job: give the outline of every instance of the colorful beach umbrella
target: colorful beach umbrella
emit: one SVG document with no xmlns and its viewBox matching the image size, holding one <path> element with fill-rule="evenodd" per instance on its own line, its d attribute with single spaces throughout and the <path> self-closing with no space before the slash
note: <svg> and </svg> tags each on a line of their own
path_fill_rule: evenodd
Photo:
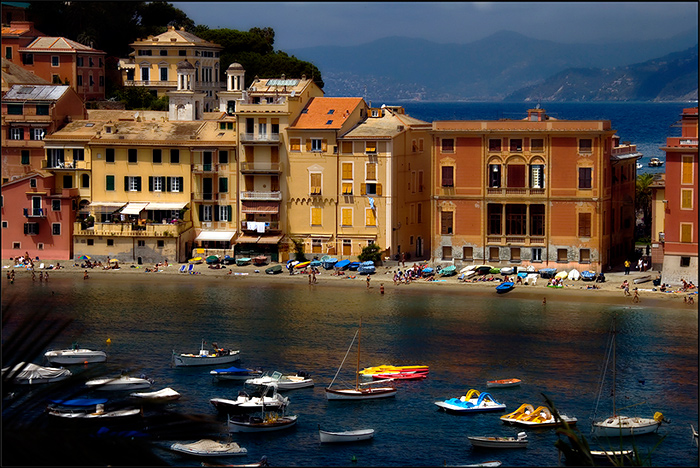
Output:
<svg viewBox="0 0 700 468">
<path fill-rule="evenodd" d="M 78 257 L 78 260 L 84 261 L 86 260 L 90 260 L 91 258 L 92 257 L 85 255 L 81 255 L 83 256 Z"/>
</svg>

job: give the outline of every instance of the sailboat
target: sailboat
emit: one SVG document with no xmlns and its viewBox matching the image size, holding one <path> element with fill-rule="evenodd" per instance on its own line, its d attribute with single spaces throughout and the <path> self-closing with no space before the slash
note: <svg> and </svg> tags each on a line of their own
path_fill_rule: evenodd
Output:
<svg viewBox="0 0 700 468">
<path fill-rule="evenodd" d="M 625 416 L 618 414 L 615 402 L 616 372 L 616 330 L 615 319 L 613 319 L 611 334 L 611 339 L 607 354 L 606 366 L 603 371 L 600 388 L 596 405 L 596 412 L 603 388 L 603 383 L 608 363 L 612 354 L 613 385 L 612 383 L 612 401 L 613 407 L 612 416 L 599 420 L 594 419 L 592 426 L 592 435 L 599 437 L 615 437 L 647 434 L 656 432 L 660 426 L 665 420 L 662 412 L 656 412 L 652 418 L 646 418 Z"/>
<path fill-rule="evenodd" d="M 330 384 L 325 390 L 327 400 L 367 400 L 391 397 L 395 396 L 397 389 L 392 386 L 383 386 L 375 387 L 371 385 L 392 381 L 392 379 L 378 380 L 361 384 L 359 380 L 360 364 L 361 332 L 362 321 L 360 319 L 360 324 L 356 333 L 336 374 Z M 355 376 L 355 386 L 351 388 L 339 389 L 335 389 L 331 388 L 337 377 L 353 345 L 356 337 L 358 341 L 357 354 L 357 366 Z"/>
</svg>

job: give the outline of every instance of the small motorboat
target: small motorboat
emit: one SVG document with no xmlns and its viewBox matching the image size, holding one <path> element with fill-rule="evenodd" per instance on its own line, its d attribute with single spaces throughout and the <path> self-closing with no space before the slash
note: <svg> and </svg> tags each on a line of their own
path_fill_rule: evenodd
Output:
<svg viewBox="0 0 700 468">
<path fill-rule="evenodd" d="M 245 432 L 249 433 L 256 432 L 265 432 L 276 431 L 290 428 L 296 424 L 298 417 L 297 415 L 287 415 L 272 412 L 264 415 L 260 417 L 249 415 L 238 417 L 234 417 L 228 416 L 227 423 L 229 432 Z"/>
<path fill-rule="evenodd" d="M 250 264 L 251 262 L 251 258 L 247 257 L 241 257 L 236 259 L 236 265 L 239 266 L 245 266 Z"/>
<path fill-rule="evenodd" d="M 150 402 L 164 402 L 178 400 L 181 396 L 181 394 L 169 387 L 156 391 L 150 392 L 137 392 L 129 394 L 133 398 Z"/>
<path fill-rule="evenodd" d="M 268 263 L 268 257 L 264 255 L 260 255 L 255 257 L 252 259 L 253 264 L 257 266 L 262 266 Z"/>
<path fill-rule="evenodd" d="M 268 274 L 277 274 L 282 273 L 282 266 L 278 264 L 276 265 L 274 265 L 265 269 L 265 273 Z"/>
<path fill-rule="evenodd" d="M 449 400 L 434 402 L 438 407 L 446 412 L 455 413 L 485 412 L 490 411 L 500 411 L 506 408 L 506 405 L 498 402 L 487 392 L 481 393 L 475 389 L 470 389 L 465 396 L 448 399 Z"/>
<path fill-rule="evenodd" d="M 596 278 L 596 273 L 588 270 L 586 270 L 580 273 L 582 281 L 594 281 Z"/>
<path fill-rule="evenodd" d="M 665 163 L 658 158 L 654 157 L 653 159 L 652 157 L 648 164 L 649 167 L 659 167 L 663 165 Z"/>
<path fill-rule="evenodd" d="M 337 262 L 334 266 L 335 269 L 339 270 L 343 270 L 348 268 L 351 262 L 350 260 L 345 259 Z"/>
<path fill-rule="evenodd" d="M 335 432 L 319 430 L 320 443 L 342 443 L 362 441 L 372 439 L 375 433 L 374 429 L 363 429 Z"/>
<path fill-rule="evenodd" d="M 259 369 L 238 368 L 238 367 L 233 366 L 228 368 L 211 370 L 210 373 L 215 381 L 230 380 L 247 380 L 253 378 L 259 377 L 263 375 L 263 371 Z"/>
<path fill-rule="evenodd" d="M 289 403 L 289 398 L 278 394 L 276 385 L 262 385 L 251 397 L 245 390 L 240 391 L 236 399 L 214 398 L 210 399 L 211 404 L 220 412 L 229 414 L 244 413 L 259 411 L 265 408 L 272 410 L 283 410 Z"/>
<path fill-rule="evenodd" d="M 103 378 L 90 380 L 85 383 L 86 386 L 92 389 L 104 391 L 110 391 L 133 390 L 137 389 L 150 388 L 154 384 L 152 380 L 145 378 L 139 378 L 122 375 L 116 378 Z"/>
<path fill-rule="evenodd" d="M 56 409 L 60 407 L 79 408 L 89 408 L 96 407 L 101 404 L 104 405 L 109 400 L 106 398 L 77 398 L 75 399 L 69 399 L 65 400 L 57 399 L 53 399 L 49 400 L 50 404 L 48 409 Z"/>
<path fill-rule="evenodd" d="M 639 284 L 651 281 L 651 275 L 645 275 L 634 279 L 633 282 L 635 284 Z"/>
<path fill-rule="evenodd" d="M 284 375 L 280 371 L 275 371 L 271 373 L 267 373 L 263 376 L 247 380 L 246 379 L 245 385 L 276 385 L 279 391 L 313 387 L 314 383 L 307 373 L 303 372 L 297 372 L 296 374 Z"/>
<path fill-rule="evenodd" d="M 214 342 L 212 344 L 214 348 L 213 352 L 204 349 L 205 342 L 203 340 L 198 354 L 186 353 L 176 353 L 174 350 L 172 356 L 173 362 L 176 367 L 197 366 L 215 365 L 226 364 L 240 360 L 240 351 L 228 349 L 218 348 Z"/>
<path fill-rule="evenodd" d="M 496 287 L 496 291 L 498 294 L 502 294 L 510 291 L 515 288 L 514 287 L 514 283 L 509 281 L 510 282 L 503 282 Z"/>
<path fill-rule="evenodd" d="M 457 272 L 456 268 L 454 265 L 450 265 L 438 271 L 439 276 L 448 277 L 455 275 Z"/>
<path fill-rule="evenodd" d="M 528 443 L 527 434 L 524 432 L 519 432 L 516 437 L 479 436 L 468 436 L 468 439 L 474 447 L 483 448 L 526 448 Z"/>
<path fill-rule="evenodd" d="M 82 349 L 77 347 L 77 345 L 71 349 L 57 350 L 50 350 L 45 353 L 45 356 L 50 363 L 55 364 L 62 365 L 81 364 L 101 362 L 106 361 L 106 353 L 103 351 L 95 351 L 88 349 Z"/>
<path fill-rule="evenodd" d="M 514 274 L 515 270 L 514 267 L 504 267 L 500 269 L 500 274 L 503 275 L 510 275 Z"/>
<path fill-rule="evenodd" d="M 222 457 L 246 455 L 247 449 L 239 446 L 237 443 L 233 442 L 224 443 L 215 441 L 210 439 L 201 439 L 199 441 L 187 444 L 181 443 L 175 443 L 170 446 L 171 450 L 185 454 L 200 457 Z"/>
<path fill-rule="evenodd" d="M 487 388 L 504 388 L 520 386 L 522 380 L 514 378 L 507 379 L 495 380 L 487 381 Z"/>
<path fill-rule="evenodd" d="M 7 378 L 11 379 L 14 384 L 27 385 L 42 384 L 56 382 L 69 378 L 72 374 L 70 370 L 62 368 L 48 367 L 41 366 L 31 363 L 20 362 L 12 368 L 2 368 L 3 382 Z"/>
<path fill-rule="evenodd" d="M 549 408 L 545 406 L 541 406 L 535 409 L 529 404 L 523 404 L 515 411 L 500 418 L 504 423 L 528 427 L 551 427 L 558 426 L 565 422 L 571 425 L 576 424 L 577 418 L 568 416 L 564 414 L 560 414 L 560 420 L 556 420 Z"/>
<path fill-rule="evenodd" d="M 376 272 L 376 268 L 373 261 L 364 261 L 366 262 L 361 262 L 357 270 L 358 274 L 365 275 L 370 275 L 375 273 Z"/>
</svg>

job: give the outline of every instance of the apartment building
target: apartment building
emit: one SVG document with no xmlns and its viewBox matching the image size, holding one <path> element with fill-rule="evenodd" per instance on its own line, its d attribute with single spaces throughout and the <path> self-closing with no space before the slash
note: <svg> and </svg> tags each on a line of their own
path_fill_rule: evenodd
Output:
<svg viewBox="0 0 700 468">
<path fill-rule="evenodd" d="M 663 206 L 663 230 L 659 240 L 663 248 L 663 281 L 672 284 L 680 284 L 682 279 L 698 284 L 698 107 L 683 109 L 680 119 L 681 137 L 667 137 L 666 146 L 661 148 L 666 154 L 666 168 Z"/>
<path fill-rule="evenodd" d="M 44 138 L 61 128 L 72 119 L 83 119 L 87 115 L 83 101 L 72 88 L 66 86 L 23 84 L 12 86 L 2 98 L 2 178 L 3 184 L 15 178 L 45 167 Z"/>
<path fill-rule="evenodd" d="M 165 33 L 138 40 L 129 45 L 134 49 L 128 58 L 119 60 L 118 67 L 122 75 L 122 81 L 125 86 L 137 86 L 149 88 L 160 97 L 165 96 L 167 92 L 176 90 L 178 86 L 177 80 L 178 64 L 185 60 L 192 64 L 194 73 L 194 86 L 205 95 L 203 111 L 212 111 L 218 108 L 218 100 L 217 93 L 224 89 L 220 80 L 220 58 L 221 46 L 202 39 L 186 31 L 182 28 L 178 29 L 169 25 Z"/>
<path fill-rule="evenodd" d="M 457 264 L 486 263 L 496 266 L 514 266 L 605 271 L 612 265 L 623 260 L 634 248 L 634 181 L 636 157 L 612 157 L 612 131 L 609 121 L 570 121 L 553 119 L 542 109 L 531 109 L 524 120 L 474 121 L 434 121 L 432 130 L 433 144 L 431 183 L 432 187 L 432 259 Z"/>
</svg>

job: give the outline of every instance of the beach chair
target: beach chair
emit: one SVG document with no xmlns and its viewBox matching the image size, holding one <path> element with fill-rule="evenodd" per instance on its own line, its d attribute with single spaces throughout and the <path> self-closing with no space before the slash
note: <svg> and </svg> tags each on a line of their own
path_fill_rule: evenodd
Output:
<svg viewBox="0 0 700 468">
<path fill-rule="evenodd" d="M 180 273 L 182 273 L 186 272 L 187 266 L 188 265 L 182 265 L 179 270 Z"/>
<path fill-rule="evenodd" d="M 40 263 L 39 268 L 40 269 L 44 269 L 45 266 L 44 263 Z"/>
<path fill-rule="evenodd" d="M 188 273 L 190 274 L 194 274 L 194 264 L 189 264 L 187 270 Z"/>
</svg>

